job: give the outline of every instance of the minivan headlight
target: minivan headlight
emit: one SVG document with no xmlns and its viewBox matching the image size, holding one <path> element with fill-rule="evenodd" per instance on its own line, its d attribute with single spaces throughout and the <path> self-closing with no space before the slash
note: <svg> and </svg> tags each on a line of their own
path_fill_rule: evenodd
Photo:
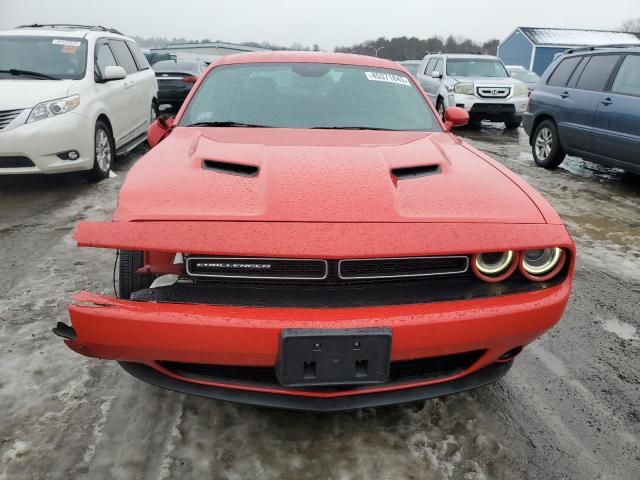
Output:
<svg viewBox="0 0 640 480">
<path fill-rule="evenodd" d="M 454 89 L 455 93 L 460 94 L 468 95 L 472 95 L 474 94 L 473 85 L 472 83 L 459 83 L 455 85 Z"/>
<path fill-rule="evenodd" d="M 529 91 L 527 85 L 522 83 L 519 83 L 515 85 L 514 91 L 514 95 L 517 96 L 527 96 Z"/>
<path fill-rule="evenodd" d="M 26 122 L 29 123 L 44 119 L 53 117 L 74 110 L 80 103 L 80 95 L 74 95 L 69 97 L 43 102 L 36 105 L 32 110 Z"/>
</svg>

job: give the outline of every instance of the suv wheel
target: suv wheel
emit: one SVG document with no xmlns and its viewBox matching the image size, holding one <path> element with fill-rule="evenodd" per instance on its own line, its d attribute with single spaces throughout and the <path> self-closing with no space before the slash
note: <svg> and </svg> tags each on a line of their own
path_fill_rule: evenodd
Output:
<svg viewBox="0 0 640 480">
<path fill-rule="evenodd" d="M 505 125 L 506 129 L 516 129 L 520 127 L 522 122 L 522 118 L 520 117 L 515 117 L 509 119 L 505 121 Z"/>
<path fill-rule="evenodd" d="M 108 177 L 115 158 L 115 151 L 113 138 L 109 128 L 103 121 L 99 120 L 96 123 L 94 138 L 94 158 L 93 167 L 84 173 L 85 177 L 91 181 L 99 181 Z"/>
<path fill-rule="evenodd" d="M 534 159 L 537 165 L 547 169 L 553 169 L 559 166 L 562 162 L 566 155 L 560 144 L 558 132 L 555 124 L 549 120 L 545 120 L 537 126 L 533 137 L 532 150 Z"/>
</svg>

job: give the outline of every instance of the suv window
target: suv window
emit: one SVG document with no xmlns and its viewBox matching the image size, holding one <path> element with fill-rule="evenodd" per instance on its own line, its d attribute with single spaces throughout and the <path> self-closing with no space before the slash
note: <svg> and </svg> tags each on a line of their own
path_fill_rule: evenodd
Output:
<svg viewBox="0 0 640 480">
<path fill-rule="evenodd" d="M 136 43 L 130 41 L 125 42 L 134 58 L 138 71 L 146 70 L 150 68 L 150 66 L 145 56 L 140 49 Z"/>
<path fill-rule="evenodd" d="M 442 59 L 438 59 L 436 64 L 433 70 L 438 72 L 441 74 L 443 74 L 443 61 Z"/>
<path fill-rule="evenodd" d="M 612 72 L 617 63 L 620 58 L 620 55 L 597 55 L 592 57 L 586 66 L 576 86 L 577 89 L 580 89 L 594 91 L 603 91 Z"/>
<path fill-rule="evenodd" d="M 424 73 L 425 75 L 430 76 L 432 72 L 434 69 L 437 59 L 433 58 L 429 60 L 426 66 Z"/>
<path fill-rule="evenodd" d="M 640 96 L 640 55 L 628 55 L 623 62 L 612 85 L 612 92 L 620 94 Z"/>
<path fill-rule="evenodd" d="M 103 76 L 106 66 L 116 66 L 117 63 L 110 48 L 108 44 L 104 43 L 99 45 L 96 52 L 96 66 L 99 74 Z"/>
<path fill-rule="evenodd" d="M 547 83 L 550 86 L 554 86 L 561 87 L 566 85 L 569 79 L 575 68 L 583 57 L 571 57 L 561 61 L 554 71 L 551 75 Z"/>
<path fill-rule="evenodd" d="M 119 65 L 123 67 L 128 74 L 136 73 L 138 71 L 137 66 L 131 53 L 123 40 L 114 40 L 110 39 L 109 43 L 117 60 Z"/>
</svg>

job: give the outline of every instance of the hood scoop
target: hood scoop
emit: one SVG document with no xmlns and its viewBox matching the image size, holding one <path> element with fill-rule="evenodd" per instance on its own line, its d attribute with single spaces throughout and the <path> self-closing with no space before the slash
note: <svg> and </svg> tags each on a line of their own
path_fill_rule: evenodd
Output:
<svg viewBox="0 0 640 480">
<path fill-rule="evenodd" d="M 441 167 L 437 163 L 432 165 L 425 165 L 408 167 L 396 168 L 391 170 L 391 174 L 398 180 L 404 180 L 417 178 L 425 176 L 436 175 L 441 173 Z"/>
<path fill-rule="evenodd" d="M 202 167 L 205 170 L 213 171 L 224 174 L 240 176 L 252 178 L 258 175 L 259 167 L 251 165 L 212 160 L 203 160 Z"/>
</svg>

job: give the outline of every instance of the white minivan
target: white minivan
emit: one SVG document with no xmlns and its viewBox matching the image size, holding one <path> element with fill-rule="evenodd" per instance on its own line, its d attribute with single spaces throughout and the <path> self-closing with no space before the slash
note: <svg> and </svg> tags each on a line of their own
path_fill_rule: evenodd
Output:
<svg viewBox="0 0 640 480">
<path fill-rule="evenodd" d="M 116 154 L 127 152 L 145 140 L 147 127 L 157 117 L 157 80 L 146 59 L 135 42 L 115 30 L 102 27 L 57 25 L 31 25 L 0 32 L 0 174 L 56 173 L 82 171 L 91 180 L 100 180 L 108 176 Z"/>
</svg>

